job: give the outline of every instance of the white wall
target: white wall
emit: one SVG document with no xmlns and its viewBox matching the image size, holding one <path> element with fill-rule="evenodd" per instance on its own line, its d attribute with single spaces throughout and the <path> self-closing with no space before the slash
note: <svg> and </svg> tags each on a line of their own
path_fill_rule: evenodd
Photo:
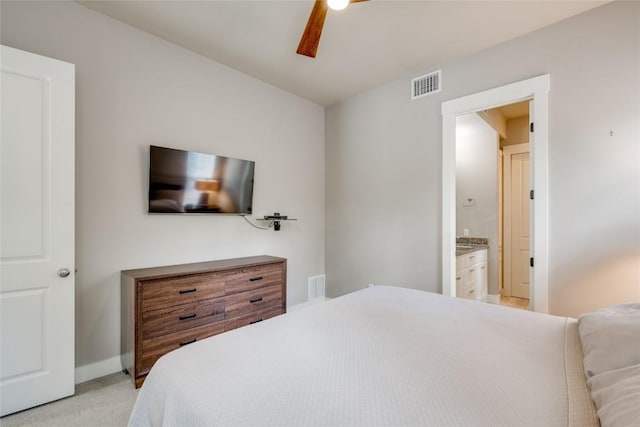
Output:
<svg viewBox="0 0 640 427">
<path fill-rule="evenodd" d="M 488 238 L 489 243 L 488 254 L 488 294 L 499 295 L 498 282 L 498 153 L 499 138 L 498 134 L 494 129 L 475 113 L 457 117 L 456 126 L 456 236 L 463 236 L 464 228 L 468 229 L 471 237 L 481 237 Z M 469 198 L 475 199 L 471 206 L 464 202 Z"/>
<path fill-rule="evenodd" d="M 598 307 L 640 299 L 640 78 L 640 2 L 613 2 L 453 63 L 432 69 L 442 68 L 443 91 L 414 101 L 409 100 L 410 77 L 395 81 L 353 97 L 326 110 L 326 272 L 329 297 L 343 294 L 373 283 L 387 283 L 440 292 L 441 174 L 442 137 L 440 108 L 441 102 L 547 73 L 551 75 L 549 147 L 549 300 L 550 313 L 575 316 Z"/>
<path fill-rule="evenodd" d="M 324 273 L 324 108 L 314 104 L 71 2 L 2 2 L 1 6 L 1 38 L 3 44 L 73 63 L 76 67 L 76 184 L 77 188 L 76 267 L 76 365 L 81 366 L 116 360 L 120 350 L 120 270 L 135 268 L 264 254 L 286 257 L 288 261 L 288 305 L 306 301 L 307 288 L 306 277 Z M 199 151 L 256 161 L 254 201 L 254 213 L 262 215 L 276 211 L 299 218 L 298 222 L 284 223 L 280 232 L 256 230 L 238 216 L 186 216 L 146 214 L 148 148 L 150 144 Z"/>
</svg>

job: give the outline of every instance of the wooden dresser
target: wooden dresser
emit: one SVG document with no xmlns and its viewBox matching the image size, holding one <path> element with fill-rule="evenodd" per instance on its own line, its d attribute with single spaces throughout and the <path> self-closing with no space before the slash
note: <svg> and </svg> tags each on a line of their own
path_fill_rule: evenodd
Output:
<svg viewBox="0 0 640 427">
<path fill-rule="evenodd" d="M 121 271 L 121 300 L 122 308 L 121 331 L 121 358 L 123 367 L 130 375 L 136 388 L 140 387 L 149 371 L 157 359 L 170 351 L 202 339 L 279 315 L 286 311 L 286 259 L 267 256 L 250 257 L 189 264 Z"/>
</svg>

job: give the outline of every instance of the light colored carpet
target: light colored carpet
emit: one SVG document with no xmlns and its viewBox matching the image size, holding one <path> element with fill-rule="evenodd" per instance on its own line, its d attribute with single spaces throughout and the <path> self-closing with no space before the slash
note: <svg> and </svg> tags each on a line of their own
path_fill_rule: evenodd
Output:
<svg viewBox="0 0 640 427">
<path fill-rule="evenodd" d="M 76 385 L 76 394 L 70 397 L 0 418 L 0 426 L 4 427 L 23 426 L 44 426 L 93 427 L 103 426 L 107 427 L 126 426 L 137 395 L 137 390 L 135 390 L 128 376 L 122 373 L 117 373 Z"/>
</svg>

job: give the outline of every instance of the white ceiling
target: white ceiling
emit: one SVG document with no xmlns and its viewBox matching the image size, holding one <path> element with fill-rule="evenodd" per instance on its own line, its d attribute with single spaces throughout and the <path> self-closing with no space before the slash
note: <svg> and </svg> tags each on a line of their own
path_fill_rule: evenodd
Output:
<svg viewBox="0 0 640 427">
<path fill-rule="evenodd" d="M 353 4 L 343 11 L 329 11 L 316 58 L 312 59 L 295 54 L 296 49 L 314 1 L 233 0 L 221 1 L 146 1 L 78 1 L 83 5 L 198 53 L 230 67 L 322 105 L 330 105 L 357 93 L 393 80 L 415 76 L 472 53 L 495 45 L 590 9 L 607 1 L 568 1 L 478 1 L 375 0 Z"/>
</svg>

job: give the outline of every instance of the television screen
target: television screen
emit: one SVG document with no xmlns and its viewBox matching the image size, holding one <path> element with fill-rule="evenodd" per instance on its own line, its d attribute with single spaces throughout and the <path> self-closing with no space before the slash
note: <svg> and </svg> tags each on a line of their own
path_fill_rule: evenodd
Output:
<svg viewBox="0 0 640 427">
<path fill-rule="evenodd" d="M 253 185 L 255 162 L 214 155 L 155 146 L 150 146 L 149 187 L 149 213 L 210 213 L 233 214 L 252 214 Z"/>
</svg>

